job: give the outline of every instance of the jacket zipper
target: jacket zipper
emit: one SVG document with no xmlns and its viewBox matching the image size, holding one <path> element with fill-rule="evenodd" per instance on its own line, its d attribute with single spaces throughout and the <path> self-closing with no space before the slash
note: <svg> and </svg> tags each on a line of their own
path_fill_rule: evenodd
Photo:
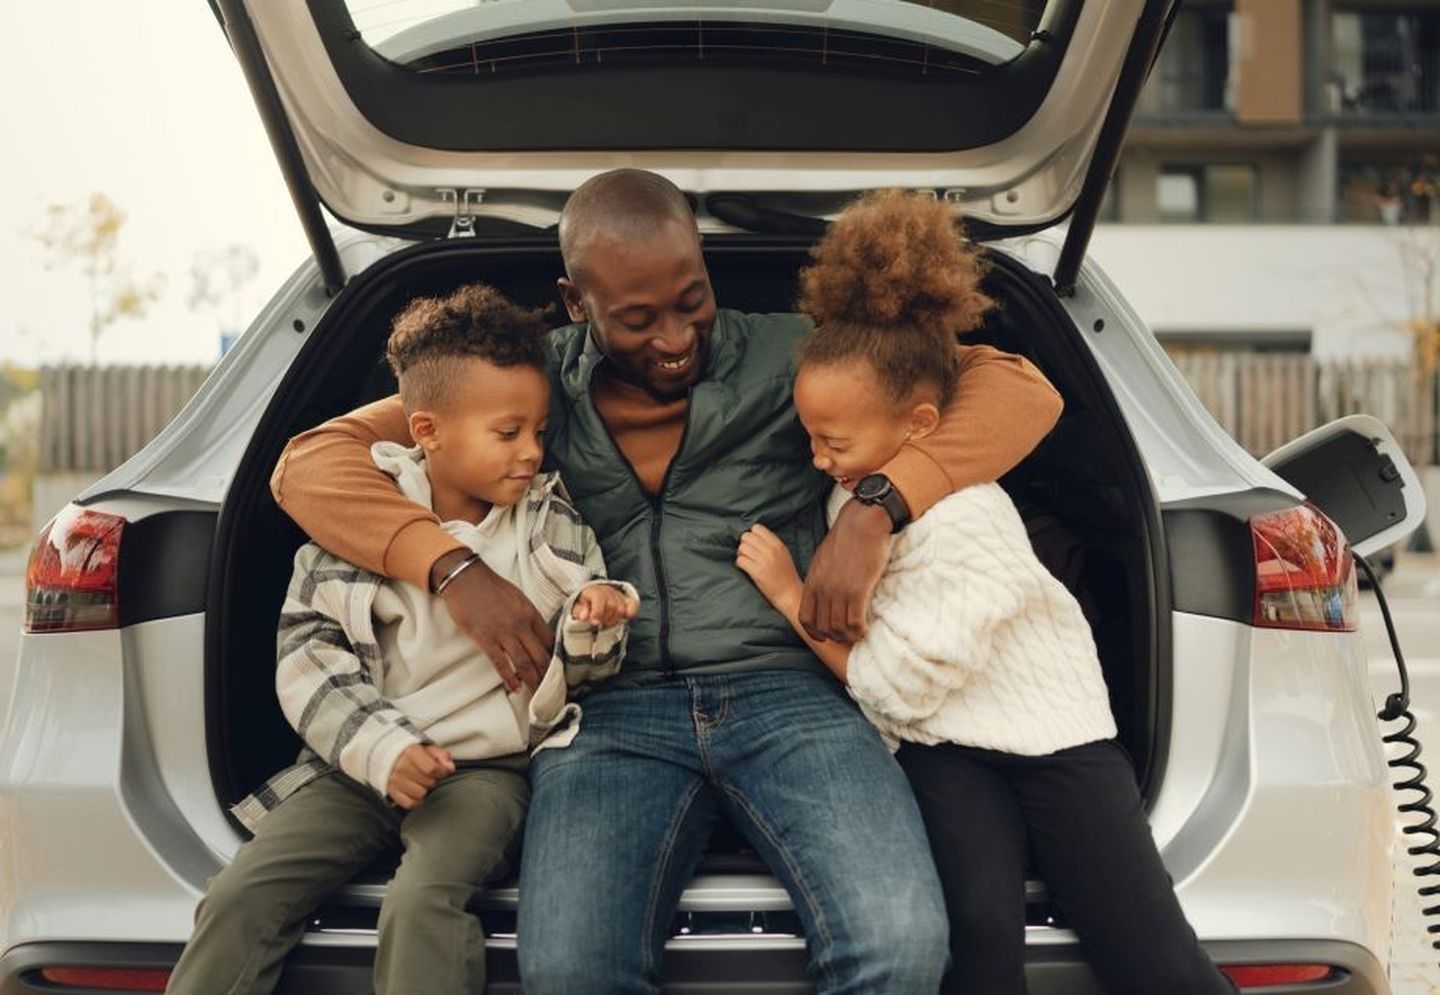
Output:
<svg viewBox="0 0 1440 995">
<path fill-rule="evenodd" d="M 661 487 L 653 504 L 654 510 L 651 532 L 651 545 L 660 602 L 660 624 L 659 635 L 662 675 L 667 678 L 675 677 L 675 668 L 669 645 L 670 619 L 670 607 L 659 534 L 663 523 L 663 507 L 672 471 L 684 451 L 690 426 L 693 407 L 693 390 L 687 401 L 686 417 L 679 445 L 662 478 Z"/>
<path fill-rule="evenodd" d="M 675 677 L 675 666 L 669 649 L 670 606 L 660 541 L 660 535 L 663 522 L 663 503 L 673 469 L 683 453 L 690 427 L 693 407 L 693 389 L 687 401 L 685 420 L 679 445 L 662 478 L 660 489 L 655 497 L 648 495 L 633 465 L 620 448 L 609 427 L 591 399 L 591 404 L 617 458 L 626 468 L 639 494 L 652 508 L 650 535 L 650 549 L 655 571 L 660 612 L 659 634 L 661 673 L 664 678 Z"/>
</svg>

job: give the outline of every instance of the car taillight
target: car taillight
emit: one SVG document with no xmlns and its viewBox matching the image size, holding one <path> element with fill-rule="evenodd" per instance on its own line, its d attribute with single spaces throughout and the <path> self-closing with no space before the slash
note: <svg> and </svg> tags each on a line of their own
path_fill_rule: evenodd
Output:
<svg viewBox="0 0 1440 995">
<path fill-rule="evenodd" d="M 64 510 L 40 533 L 27 567 L 23 630 L 34 633 L 83 631 L 118 627 L 117 576 L 120 544 L 125 518 L 71 505 Z"/>
<path fill-rule="evenodd" d="M 132 992 L 163 992 L 168 984 L 172 972 L 162 969 L 138 968 L 46 967 L 39 972 L 42 981 L 50 985 L 79 989 Z"/>
<path fill-rule="evenodd" d="M 1356 626 L 1357 587 L 1354 565 L 1347 542 L 1337 526 L 1312 506 L 1300 506 L 1254 516 L 1249 521 L 1253 537 L 1256 577 L 1255 625 L 1261 627 L 1351 632 Z"/>
<path fill-rule="evenodd" d="M 1338 973 L 1332 966 L 1321 964 L 1261 964 L 1257 965 L 1225 965 L 1220 968 L 1237 986 L 1246 989 L 1260 989 L 1329 980 Z"/>
</svg>

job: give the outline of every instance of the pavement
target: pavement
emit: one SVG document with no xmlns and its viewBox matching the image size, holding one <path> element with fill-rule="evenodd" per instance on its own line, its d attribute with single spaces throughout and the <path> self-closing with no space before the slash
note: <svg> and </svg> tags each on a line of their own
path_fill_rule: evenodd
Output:
<svg viewBox="0 0 1440 995">
<path fill-rule="evenodd" d="M 1421 761 L 1430 763 L 1432 790 L 1440 786 L 1440 557 L 1435 554 L 1402 554 L 1392 575 L 1381 580 L 1411 678 L 1411 706 L 1422 747 Z M 1435 995 L 1440 992 L 1440 952 L 1432 948 L 1416 887 L 1424 882 L 1412 874 L 1417 861 L 1405 852 L 1403 843 L 1395 847 L 1395 931 L 1390 970 L 1393 995 Z M 1369 653 L 1372 692 L 1378 708 L 1388 694 L 1399 689 L 1399 682 L 1383 620 L 1374 594 L 1362 591 L 1362 629 Z M 1386 733 L 1401 726 L 1399 722 L 1385 726 Z M 1440 898 L 1432 898 L 1428 904 L 1440 906 Z M 1396 801 L 1410 800 L 1395 792 Z M 1440 916 L 1429 920 L 1440 924 Z"/>
<path fill-rule="evenodd" d="M 1435 786 L 1440 789 L 1440 554 L 1402 554 L 1393 573 L 1382 581 L 1412 678 L 1412 710 L 1416 716 L 1425 753 L 1435 765 Z M 1440 995 L 1440 951 L 1430 950 L 1412 870 L 1415 862 L 1397 845 L 1395 860 L 1395 913 L 1397 926 L 1390 970 L 1394 995 Z M 13 681 L 23 602 L 23 576 L 28 553 L 23 550 L 0 550 L 0 715 L 8 702 Z M 1377 704 L 1399 684 L 1379 608 L 1372 592 L 1362 592 L 1362 627 L 1369 653 L 1372 689 Z"/>
</svg>

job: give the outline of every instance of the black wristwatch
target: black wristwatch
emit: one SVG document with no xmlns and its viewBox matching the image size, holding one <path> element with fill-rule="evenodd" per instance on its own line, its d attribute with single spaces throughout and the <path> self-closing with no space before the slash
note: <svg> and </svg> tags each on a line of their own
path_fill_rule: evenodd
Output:
<svg viewBox="0 0 1440 995">
<path fill-rule="evenodd" d="M 903 497 L 894 486 L 888 477 L 880 473 L 874 473 L 861 478 L 856 484 L 853 492 L 855 499 L 864 504 L 880 506 L 890 516 L 892 526 L 891 532 L 896 534 L 910 522 L 910 511 Z"/>
</svg>

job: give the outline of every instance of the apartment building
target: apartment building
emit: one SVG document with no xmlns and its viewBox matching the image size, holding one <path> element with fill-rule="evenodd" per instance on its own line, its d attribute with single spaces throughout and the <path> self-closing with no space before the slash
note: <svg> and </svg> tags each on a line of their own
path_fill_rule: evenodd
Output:
<svg viewBox="0 0 1440 995">
<path fill-rule="evenodd" d="M 1324 356 L 1406 357 L 1416 316 L 1435 313 L 1440 261 L 1440 201 L 1433 188 L 1440 175 L 1440 0 L 1185 0 L 1138 108 L 1093 247 L 1094 255 L 1136 299 L 1141 312 L 1172 349 L 1298 351 Z"/>
</svg>

